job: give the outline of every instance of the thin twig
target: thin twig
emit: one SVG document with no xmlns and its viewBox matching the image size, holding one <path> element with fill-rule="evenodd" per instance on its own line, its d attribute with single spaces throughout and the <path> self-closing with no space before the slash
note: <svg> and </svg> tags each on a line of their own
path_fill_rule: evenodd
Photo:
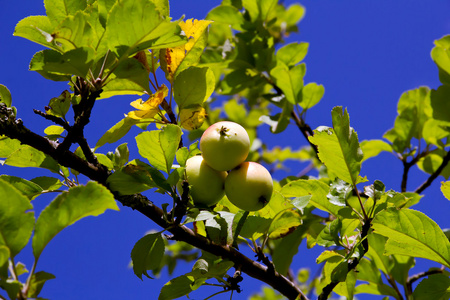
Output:
<svg viewBox="0 0 450 300">
<path fill-rule="evenodd" d="M 443 170 L 448 164 L 450 160 L 450 151 L 448 151 L 441 164 L 436 170 L 434 173 L 429 176 L 429 178 L 416 189 L 415 192 L 419 194 L 423 192 L 426 188 L 430 186 L 433 181 L 438 177 Z"/>
<path fill-rule="evenodd" d="M 33 112 L 38 115 L 45 118 L 45 119 L 49 120 L 58 125 L 62 126 L 66 131 L 70 130 L 70 125 L 61 118 L 51 115 L 36 109 L 33 109 Z"/>
<path fill-rule="evenodd" d="M 412 284 L 418 280 L 424 277 L 435 274 L 440 274 L 444 272 L 445 271 L 445 267 L 443 265 L 440 269 L 430 270 L 413 275 L 408 278 L 406 284 L 406 290 L 405 292 L 409 295 L 413 294 L 412 293 Z"/>
</svg>

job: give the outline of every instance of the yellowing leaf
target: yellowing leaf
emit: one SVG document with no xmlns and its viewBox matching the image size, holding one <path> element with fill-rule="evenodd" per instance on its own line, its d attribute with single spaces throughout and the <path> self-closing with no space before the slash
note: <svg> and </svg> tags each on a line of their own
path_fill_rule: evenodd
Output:
<svg viewBox="0 0 450 300">
<path fill-rule="evenodd" d="M 180 111 L 180 117 L 181 125 L 184 129 L 188 130 L 192 130 L 197 129 L 202 125 L 206 118 L 206 112 L 204 108 L 202 106 L 198 105 L 190 108 L 185 108 Z"/>
<path fill-rule="evenodd" d="M 168 48 L 161 52 L 163 56 L 162 59 L 162 66 L 166 71 L 167 78 L 171 81 L 176 77 L 176 74 L 189 67 L 197 63 L 206 44 L 206 30 L 208 26 L 212 21 L 189 19 L 185 21 L 182 21 L 178 24 L 185 34 L 189 41 L 186 44 L 172 48 Z"/>
<path fill-rule="evenodd" d="M 163 84 L 155 93 L 151 95 L 147 101 L 143 102 L 142 99 L 138 99 L 130 103 L 130 105 L 139 110 L 135 111 L 132 111 L 128 113 L 127 117 L 134 119 L 144 119 L 153 118 L 159 111 L 159 106 L 168 94 L 168 88 Z"/>
</svg>

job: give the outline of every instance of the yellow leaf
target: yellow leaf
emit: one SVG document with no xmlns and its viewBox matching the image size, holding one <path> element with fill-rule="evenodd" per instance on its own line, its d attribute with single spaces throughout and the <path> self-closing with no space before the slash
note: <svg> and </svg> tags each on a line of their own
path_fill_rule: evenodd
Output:
<svg viewBox="0 0 450 300">
<path fill-rule="evenodd" d="M 159 106 L 168 94 L 168 88 L 164 85 L 163 85 L 144 102 L 140 98 L 130 103 L 131 106 L 137 109 L 137 111 L 132 111 L 128 113 L 127 117 L 134 119 L 144 119 L 153 118 L 159 111 Z"/>
<path fill-rule="evenodd" d="M 172 81 L 177 70 L 187 55 L 191 50 L 197 42 L 204 34 L 208 26 L 212 21 L 188 19 L 179 23 L 180 28 L 182 29 L 188 39 L 187 43 L 181 46 L 173 48 L 168 48 L 164 51 L 160 51 L 165 54 L 162 58 L 162 67 L 166 69 L 168 79 Z"/>
<path fill-rule="evenodd" d="M 184 129 L 188 130 L 192 130 L 197 129 L 202 125 L 206 118 L 206 112 L 204 108 L 199 105 L 191 108 L 185 108 L 180 111 L 180 117 L 181 125 Z"/>
</svg>

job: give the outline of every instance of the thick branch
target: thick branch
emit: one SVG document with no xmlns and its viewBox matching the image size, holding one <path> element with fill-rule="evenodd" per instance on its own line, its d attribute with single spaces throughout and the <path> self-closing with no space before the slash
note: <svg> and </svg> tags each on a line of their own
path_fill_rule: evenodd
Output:
<svg viewBox="0 0 450 300">
<path fill-rule="evenodd" d="M 277 272 L 269 271 L 267 267 L 250 259 L 229 245 L 219 245 L 212 242 L 206 238 L 195 234 L 192 230 L 185 226 L 174 226 L 166 221 L 162 210 L 149 201 L 146 197 L 140 194 L 129 196 L 116 196 L 116 199 L 126 206 L 130 206 L 173 234 L 175 240 L 186 242 L 202 250 L 208 251 L 213 254 L 233 261 L 235 265 L 250 276 L 268 284 L 280 292 L 289 299 L 296 299 L 299 295 L 301 300 L 308 300 L 295 285 L 285 277 Z M 12 119 L 4 120 L 3 117 L 0 123 L 0 133 L 14 139 L 18 139 L 23 144 L 29 145 L 39 150 L 52 157 L 62 165 L 73 169 L 83 174 L 89 178 L 107 186 L 106 181 L 108 176 L 108 172 L 80 158 L 69 151 L 57 151 L 57 144 L 47 139 L 32 132 L 23 126 L 21 122 Z"/>
<path fill-rule="evenodd" d="M 430 186 L 433 181 L 438 177 L 443 170 L 448 164 L 450 160 L 450 151 L 448 151 L 441 164 L 436 170 L 433 174 L 431 174 L 427 180 L 415 190 L 415 193 L 421 194 L 426 188 Z"/>
</svg>

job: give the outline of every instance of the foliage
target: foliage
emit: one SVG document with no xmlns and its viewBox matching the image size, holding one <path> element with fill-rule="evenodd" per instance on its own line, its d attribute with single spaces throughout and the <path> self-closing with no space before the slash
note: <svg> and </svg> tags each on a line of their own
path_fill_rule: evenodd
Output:
<svg viewBox="0 0 450 300">
<path fill-rule="evenodd" d="M 448 142 L 450 131 L 449 97 L 450 93 L 450 35 L 436 41 L 430 55 L 438 67 L 441 86 L 433 90 L 423 87 L 406 92 L 400 97 L 394 126 L 380 140 L 360 141 L 346 110 L 338 106 L 331 111 L 332 127 L 319 126 L 315 131 L 306 123 L 306 112 L 320 102 L 325 90 L 321 84 L 305 82 L 306 65 L 302 62 L 308 51 L 308 43 L 284 43 L 285 36 L 296 31 L 305 9 L 298 4 L 287 7 L 275 0 L 225 0 L 202 20 L 171 20 L 168 0 L 45 0 L 46 16 L 29 16 L 17 24 L 14 34 L 46 47 L 31 58 L 30 68 L 51 81 L 67 81 L 71 88 L 49 100 L 44 112 L 36 110 L 37 114 L 54 123 L 40 136 L 27 129 L 20 120 L 8 88 L 0 84 L 0 155 L 2 164 L 25 168 L 42 168 L 45 175 L 29 180 L 5 174 L 0 176 L 0 286 L 11 300 L 38 298 L 44 284 L 54 275 L 35 269 L 40 256 L 53 237 L 66 227 L 87 216 L 98 216 L 108 209 L 118 210 L 115 200 L 146 216 L 162 228 L 161 232 L 148 233 L 134 245 L 131 255 L 134 273 L 141 279 L 158 275 L 166 266 L 171 274 L 179 260 L 195 261 L 190 272 L 172 279 L 162 288 L 159 299 L 173 299 L 186 295 L 207 284 L 219 287 L 217 294 L 241 292 L 240 283 L 246 275 L 254 277 L 278 290 L 264 288 L 254 299 L 308 299 L 314 294 L 326 300 L 333 292 L 351 299 L 361 293 L 390 296 L 396 299 L 425 299 L 429 290 L 433 290 L 433 299 L 447 299 L 449 290 L 450 244 L 448 237 L 429 216 L 410 208 L 421 200 L 421 193 L 439 176 L 450 178 Z M 195 207 L 190 196 L 185 174 L 186 160 L 200 152 L 196 141 L 208 126 L 224 119 L 239 123 L 248 131 L 252 145 L 248 160 L 264 163 L 274 171 L 283 168 L 286 160 L 310 161 L 310 167 L 298 176 L 289 176 L 275 183 L 275 191 L 268 205 L 257 212 L 244 212 L 229 202 L 226 196 L 214 207 Z M 143 97 L 132 102 L 130 111 L 100 138 L 92 149 L 83 134 L 97 100 L 125 94 Z M 382 182 L 364 177 L 362 162 L 384 151 L 390 152 L 400 159 L 404 167 L 400 191 L 386 190 Z M 296 125 L 307 139 L 303 149 L 279 148 L 269 149 L 257 130 L 268 125 L 274 135 Z M 323 247 L 317 263 L 323 265 L 321 275 L 316 277 L 301 268 L 295 277 L 291 265 L 302 241 L 309 247 Z M 142 130 L 134 138 L 141 157 L 131 158 L 127 143 L 121 143 L 113 152 L 98 152 L 101 147 L 123 141 L 134 125 Z M 25 282 L 18 278 L 27 269 L 14 259 L 31 240 L 35 260 Z M 415 165 L 430 177 L 412 192 L 406 190 L 409 170 Z M 433 268 L 412 276 L 409 272 L 418 257 L 442 264 L 441 270 Z M 59 195 L 36 217 L 32 201 L 50 191 Z M 154 203 L 149 200 L 149 190 L 166 195 L 167 203 Z M 247 247 L 256 254 L 256 262 L 239 251 Z M 441 188 L 445 197 L 450 198 L 450 183 L 444 181 Z M 425 277 L 423 281 L 413 290 L 413 282 Z M 67 114 L 73 114 L 74 120 L 69 122 Z"/>
</svg>

